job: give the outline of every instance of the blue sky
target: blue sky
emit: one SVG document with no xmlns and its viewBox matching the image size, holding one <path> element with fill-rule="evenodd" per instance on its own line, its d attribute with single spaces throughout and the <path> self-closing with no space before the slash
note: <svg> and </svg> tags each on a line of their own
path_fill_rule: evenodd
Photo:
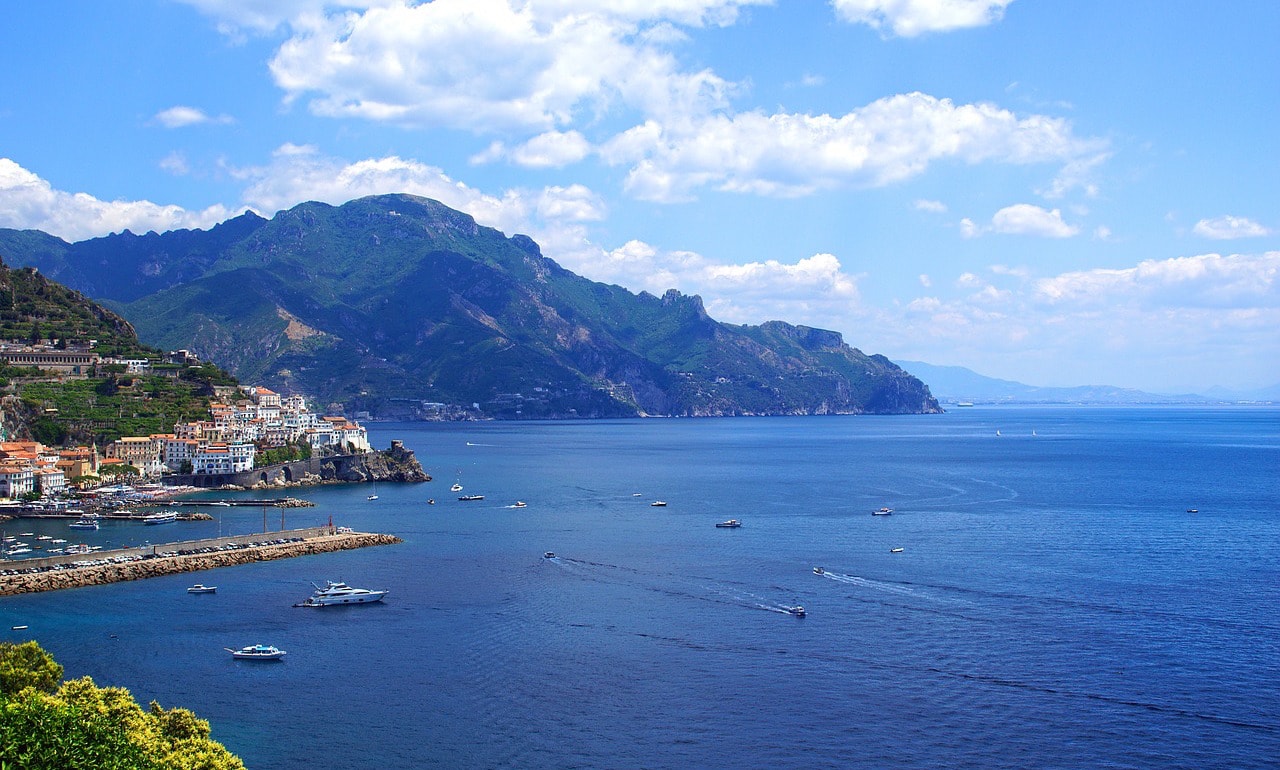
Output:
<svg viewBox="0 0 1280 770">
<path fill-rule="evenodd" d="M 388 0 L 122 0 L 110 3 L 52 1 L 7 7 L 0 44 L 0 226 L 41 229 L 73 241 L 117 231 L 208 227 L 249 207 L 266 216 L 309 199 L 338 203 L 370 193 L 409 192 L 436 198 L 508 233 L 527 232 L 559 263 L 587 277 L 657 294 L 669 288 L 702 295 L 712 317 L 737 324 L 779 319 L 841 331 L 851 345 L 897 359 L 922 360 L 1040 385 L 1112 384 L 1168 392 L 1280 383 L 1280 61 L 1280 2 L 1116 2 L 1017 0 L 614 0 L 436 0 L 428 4 Z"/>
</svg>

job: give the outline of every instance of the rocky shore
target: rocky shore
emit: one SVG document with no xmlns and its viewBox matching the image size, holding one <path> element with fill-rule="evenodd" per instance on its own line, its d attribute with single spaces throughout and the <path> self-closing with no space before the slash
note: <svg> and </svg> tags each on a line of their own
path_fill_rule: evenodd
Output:
<svg viewBox="0 0 1280 770">
<path fill-rule="evenodd" d="M 401 539 L 391 535 L 371 533 L 340 533 L 302 539 L 294 542 L 259 544 L 233 550 L 206 553 L 163 555 L 135 561 L 78 566 L 73 568 L 22 574 L 0 575 L 0 596 L 106 584 L 257 562 L 373 546 L 400 543 Z"/>
</svg>

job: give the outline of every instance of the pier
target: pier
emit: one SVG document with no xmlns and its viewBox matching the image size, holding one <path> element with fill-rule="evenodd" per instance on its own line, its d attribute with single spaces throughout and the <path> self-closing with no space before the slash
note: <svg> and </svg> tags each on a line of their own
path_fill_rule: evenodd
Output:
<svg viewBox="0 0 1280 770">
<path fill-rule="evenodd" d="M 386 534 L 350 532 L 325 526 L 319 527 L 161 544 L 107 551 L 8 562 L 0 573 L 0 596 L 106 584 L 271 560 L 366 547 L 399 543 L 401 538 Z"/>
</svg>

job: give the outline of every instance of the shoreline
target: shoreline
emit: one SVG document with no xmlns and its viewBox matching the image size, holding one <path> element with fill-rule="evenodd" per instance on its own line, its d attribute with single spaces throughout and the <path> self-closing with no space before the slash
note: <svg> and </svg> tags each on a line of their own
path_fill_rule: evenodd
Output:
<svg viewBox="0 0 1280 770">
<path fill-rule="evenodd" d="M 306 530 L 311 536 L 289 539 L 290 532 L 276 532 L 254 537 L 259 539 L 236 546 L 234 550 L 219 550 L 201 553 L 178 553 L 186 545 L 209 541 L 192 541 L 164 544 L 152 547 L 153 556 L 119 563 L 109 562 L 117 552 L 96 552 L 91 560 L 98 563 L 0 576 L 0 596 L 5 596 L 108 584 L 273 560 L 368 547 L 401 543 L 401 538 L 388 534 L 347 532 L 330 534 L 315 534 L 313 530 Z"/>
</svg>

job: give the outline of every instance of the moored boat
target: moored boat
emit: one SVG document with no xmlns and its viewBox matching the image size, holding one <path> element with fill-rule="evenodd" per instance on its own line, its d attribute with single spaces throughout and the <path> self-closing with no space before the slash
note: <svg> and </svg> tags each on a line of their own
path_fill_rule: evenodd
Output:
<svg viewBox="0 0 1280 770">
<path fill-rule="evenodd" d="M 337 581 L 328 581 L 324 588 L 316 587 L 315 593 L 302 602 L 294 605 L 296 607 L 315 607 L 370 603 L 381 601 L 388 592 L 384 590 L 372 590 L 352 587 L 343 582 Z"/>
<path fill-rule="evenodd" d="M 93 513 L 84 513 L 75 521 L 68 525 L 70 529 L 98 530 L 100 526 L 98 515 Z"/>
<path fill-rule="evenodd" d="M 164 512 L 145 515 L 142 522 L 147 525 L 155 525 L 173 522 L 177 521 L 177 513 L 171 512 Z"/>
<path fill-rule="evenodd" d="M 208 594 L 215 593 L 217 589 L 216 586 L 208 586 L 198 583 L 186 589 L 188 594 Z"/>
</svg>

